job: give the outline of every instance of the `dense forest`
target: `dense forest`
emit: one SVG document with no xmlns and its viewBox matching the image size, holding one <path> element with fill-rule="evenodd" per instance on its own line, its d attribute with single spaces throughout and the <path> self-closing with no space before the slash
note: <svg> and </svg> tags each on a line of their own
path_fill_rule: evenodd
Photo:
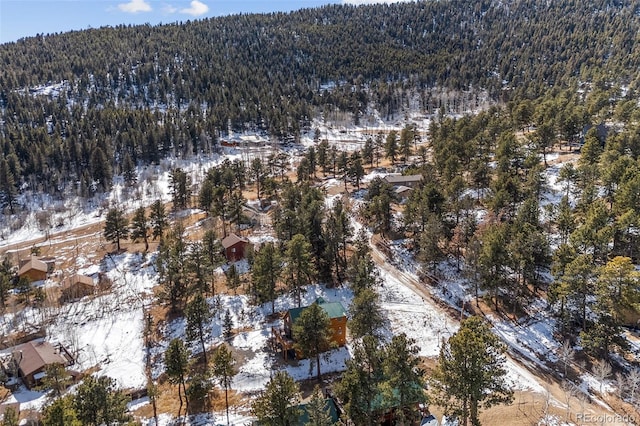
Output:
<svg viewBox="0 0 640 426">
<path fill-rule="evenodd" d="M 483 94 L 497 103 L 537 99 L 552 90 L 570 88 L 574 93 L 586 84 L 596 86 L 609 94 L 598 101 L 621 98 L 621 86 L 627 99 L 633 99 L 639 57 L 634 48 L 640 24 L 637 2 L 588 1 L 552 2 L 529 0 L 504 2 L 470 1 L 419 2 L 364 6 L 334 5 L 288 13 L 239 15 L 159 26 L 123 26 L 32 37 L 0 46 L 0 112 L 0 141 L 4 155 L 0 167 L 0 181 L 5 205 L 12 207 L 17 190 L 28 189 L 61 194 L 73 191 L 83 196 L 109 188 L 114 174 L 126 175 L 137 165 L 156 162 L 169 155 L 182 156 L 211 152 L 228 129 L 259 131 L 277 139 L 296 138 L 319 116 L 329 120 L 333 111 L 347 112 L 356 124 L 372 106 L 389 118 L 416 104 L 427 113 L 476 110 Z M 565 129 L 581 128 L 588 120 L 570 110 Z"/>
</svg>

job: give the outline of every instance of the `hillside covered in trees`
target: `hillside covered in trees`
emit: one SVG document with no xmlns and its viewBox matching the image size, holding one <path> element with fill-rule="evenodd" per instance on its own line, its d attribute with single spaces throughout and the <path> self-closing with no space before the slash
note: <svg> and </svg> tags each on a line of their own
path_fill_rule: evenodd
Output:
<svg viewBox="0 0 640 426">
<path fill-rule="evenodd" d="M 328 119 L 338 112 L 348 113 L 355 124 L 374 107 L 386 117 L 401 114 L 410 104 L 429 112 L 442 111 L 462 112 L 477 109 L 484 98 L 496 103 L 538 98 L 553 90 L 571 88 L 574 92 L 584 83 L 599 83 L 603 88 L 624 87 L 628 99 L 634 95 L 640 57 L 635 46 L 640 23 L 637 1 L 587 1 L 549 2 L 536 0 L 495 2 L 479 1 L 432 1 L 364 6 L 335 5 L 289 13 L 232 16 L 161 26 L 123 26 L 32 37 L 0 46 L 0 124 L 0 142 L 4 156 L 0 168 L 0 186 L 11 209 L 17 190 L 27 188 L 53 193 L 75 192 L 84 196 L 109 188 L 114 174 L 129 175 L 135 165 L 152 163 L 171 155 L 180 157 L 214 150 L 218 141 L 229 129 L 265 132 L 274 139 L 297 138 L 316 116 Z M 583 117 L 571 121 L 570 132 L 587 123 Z"/>
</svg>

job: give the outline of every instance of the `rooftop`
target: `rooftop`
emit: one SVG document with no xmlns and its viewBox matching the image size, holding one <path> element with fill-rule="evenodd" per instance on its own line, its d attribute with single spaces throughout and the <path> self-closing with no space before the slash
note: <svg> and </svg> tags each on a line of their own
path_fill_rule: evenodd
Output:
<svg viewBox="0 0 640 426">
<path fill-rule="evenodd" d="M 250 241 L 249 240 L 243 237 L 241 237 L 233 233 L 231 234 L 230 234 L 221 241 L 223 248 L 228 248 L 240 242 L 248 243 Z"/>
<path fill-rule="evenodd" d="M 32 341 L 17 346 L 12 350 L 12 354 L 24 376 L 28 376 L 44 366 L 58 363 L 63 365 L 67 363 L 67 359 L 62 356 L 50 343 L 39 341 Z"/>
<path fill-rule="evenodd" d="M 346 310 L 340 302 L 325 302 L 323 298 L 318 298 L 315 303 L 317 304 L 326 312 L 330 319 L 339 318 L 346 316 Z M 288 312 L 292 323 L 294 323 L 306 307 L 292 308 Z"/>
</svg>

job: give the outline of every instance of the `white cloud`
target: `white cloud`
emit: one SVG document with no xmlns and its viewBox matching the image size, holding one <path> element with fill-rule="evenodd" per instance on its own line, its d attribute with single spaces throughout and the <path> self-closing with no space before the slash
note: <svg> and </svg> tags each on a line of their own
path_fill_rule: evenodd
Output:
<svg viewBox="0 0 640 426">
<path fill-rule="evenodd" d="M 192 0 L 189 8 L 184 8 L 179 11 L 184 14 L 188 14 L 194 16 L 199 16 L 204 14 L 209 11 L 209 7 L 205 4 L 197 0 Z"/>
<path fill-rule="evenodd" d="M 150 12 L 152 9 L 151 5 L 144 0 L 131 0 L 127 3 L 122 3 L 117 5 L 118 9 L 124 12 L 131 13 L 146 12 Z"/>
<path fill-rule="evenodd" d="M 169 4 L 167 4 L 163 6 L 162 11 L 165 14 L 172 14 L 178 11 L 179 10 L 175 7 Z"/>
</svg>

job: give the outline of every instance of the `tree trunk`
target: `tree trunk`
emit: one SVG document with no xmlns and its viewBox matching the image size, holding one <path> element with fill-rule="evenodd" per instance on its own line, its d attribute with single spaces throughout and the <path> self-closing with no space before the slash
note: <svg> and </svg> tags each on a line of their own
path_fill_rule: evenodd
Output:
<svg viewBox="0 0 640 426">
<path fill-rule="evenodd" d="M 181 391 L 181 383 L 179 383 L 178 386 L 179 407 L 178 412 L 178 416 L 177 414 L 178 419 L 180 419 L 181 411 L 183 403 Z"/>
<path fill-rule="evenodd" d="M 185 402 L 185 415 L 188 415 L 189 409 L 189 402 L 186 390 L 186 385 L 184 381 L 184 376 L 182 379 L 182 384 L 184 392 Z"/>
<path fill-rule="evenodd" d="M 320 354 L 319 349 L 316 355 L 317 373 L 317 378 L 318 382 L 321 382 L 321 378 L 320 359 Z"/>
<path fill-rule="evenodd" d="M 208 363 L 206 349 L 204 338 L 204 331 L 201 323 L 199 327 L 199 338 L 201 345 L 203 353 L 204 363 L 206 369 L 208 367 Z"/>
<path fill-rule="evenodd" d="M 225 401 L 226 413 L 227 425 L 229 425 L 229 411 L 228 392 L 228 388 L 225 384 Z"/>
</svg>

